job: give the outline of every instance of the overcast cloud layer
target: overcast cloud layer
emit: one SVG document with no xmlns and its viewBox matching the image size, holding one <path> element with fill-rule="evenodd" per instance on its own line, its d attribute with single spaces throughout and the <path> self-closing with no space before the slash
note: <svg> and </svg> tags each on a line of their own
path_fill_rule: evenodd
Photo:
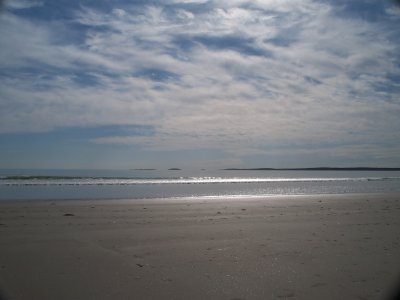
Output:
<svg viewBox="0 0 400 300">
<path fill-rule="evenodd" d="M 342 158 L 355 164 L 369 162 L 373 165 L 394 166 L 400 162 L 400 8 L 390 1 L 336 1 L 284 0 L 246 1 L 242 0 L 198 1 L 193 0 L 147 1 L 87 1 L 87 5 L 73 1 L 11 1 L 6 1 L 0 15 L 0 133 L 7 134 L 50 132 L 66 128 L 98 128 L 117 125 L 124 129 L 111 134 L 101 133 L 87 139 L 92 145 L 129 145 L 134 149 L 153 151 L 219 150 L 237 164 L 249 157 L 323 155 L 337 158 L 337 166 Z"/>
</svg>

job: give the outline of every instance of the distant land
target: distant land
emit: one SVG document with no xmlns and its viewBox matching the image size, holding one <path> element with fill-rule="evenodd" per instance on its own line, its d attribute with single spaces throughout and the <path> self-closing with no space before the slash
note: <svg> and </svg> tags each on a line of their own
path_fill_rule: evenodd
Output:
<svg viewBox="0 0 400 300">
<path fill-rule="evenodd" d="M 132 169 L 130 170 L 139 171 L 155 171 L 158 169 L 152 168 L 134 168 L 136 169 Z M 167 170 L 182 170 L 179 168 L 170 168 Z"/>
<path fill-rule="evenodd" d="M 221 169 L 226 171 L 235 170 L 259 171 L 400 171 L 400 168 L 393 168 L 373 167 L 317 167 L 313 168 L 231 168 Z"/>
</svg>

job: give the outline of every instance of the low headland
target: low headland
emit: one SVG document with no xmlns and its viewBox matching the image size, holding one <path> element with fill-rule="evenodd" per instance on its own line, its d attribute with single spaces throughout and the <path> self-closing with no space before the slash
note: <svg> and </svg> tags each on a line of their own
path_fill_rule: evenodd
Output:
<svg viewBox="0 0 400 300">
<path fill-rule="evenodd" d="M 226 168 L 221 170 L 232 171 L 238 170 L 257 171 L 400 171 L 400 168 L 377 167 L 376 167 L 316 167 L 312 168 Z"/>
</svg>

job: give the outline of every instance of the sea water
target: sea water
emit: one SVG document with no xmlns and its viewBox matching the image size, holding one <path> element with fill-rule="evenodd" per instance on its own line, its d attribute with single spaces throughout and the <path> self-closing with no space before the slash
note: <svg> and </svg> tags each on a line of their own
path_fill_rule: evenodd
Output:
<svg viewBox="0 0 400 300">
<path fill-rule="evenodd" d="M 132 199 L 151 198 L 196 197 L 220 197 L 278 195 L 333 194 L 356 193 L 383 193 L 400 192 L 400 171 L 311 171 L 298 170 L 294 171 L 262 170 L 0 170 L 0 200 L 53 199 L 113 199 L 128 198 Z"/>
</svg>

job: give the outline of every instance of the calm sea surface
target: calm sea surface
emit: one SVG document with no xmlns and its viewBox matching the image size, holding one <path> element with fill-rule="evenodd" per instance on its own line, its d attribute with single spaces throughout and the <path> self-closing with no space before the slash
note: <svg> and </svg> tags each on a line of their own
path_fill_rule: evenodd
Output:
<svg viewBox="0 0 400 300">
<path fill-rule="evenodd" d="M 0 170 L 0 200 L 45 199 L 74 199 L 163 198 L 178 197 L 239 196 L 286 195 L 362 193 L 385 193 L 400 192 L 400 171 L 239 171 L 235 170 L 227 171 L 219 170 L 215 171 L 205 170 L 191 171 L 181 170 L 61 170 Z"/>
</svg>

